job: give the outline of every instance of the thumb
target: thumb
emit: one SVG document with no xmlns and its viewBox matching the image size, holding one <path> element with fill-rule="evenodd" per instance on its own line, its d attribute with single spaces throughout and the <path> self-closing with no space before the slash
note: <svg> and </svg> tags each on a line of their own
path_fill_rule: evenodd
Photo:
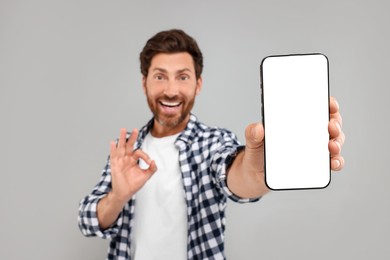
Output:
<svg viewBox="0 0 390 260">
<path fill-rule="evenodd" d="M 262 124 L 258 123 L 254 123 L 249 125 L 248 125 L 245 131 L 246 145 L 247 148 L 252 149 L 263 149 L 264 133 L 264 129 Z"/>
<path fill-rule="evenodd" d="M 247 126 L 245 133 L 246 140 L 245 151 L 243 158 L 243 163 L 247 168 L 254 172 L 263 172 L 264 164 L 264 129 L 262 124 L 258 123 L 254 123 Z"/>
</svg>

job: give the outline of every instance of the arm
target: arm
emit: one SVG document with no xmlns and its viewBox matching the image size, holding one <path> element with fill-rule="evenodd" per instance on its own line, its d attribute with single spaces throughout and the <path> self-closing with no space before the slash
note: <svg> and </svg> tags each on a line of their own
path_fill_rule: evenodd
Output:
<svg viewBox="0 0 390 260">
<path fill-rule="evenodd" d="M 107 229 L 119 221 L 118 217 L 128 202 L 132 197 L 145 183 L 157 169 L 154 161 L 150 160 L 148 156 L 140 150 L 133 151 L 133 147 L 138 135 L 138 131 L 134 130 L 127 142 L 126 139 L 126 130 L 122 128 L 118 144 L 112 142 L 110 148 L 110 156 L 106 166 L 103 171 L 102 178 L 91 194 L 84 198 L 80 203 L 78 220 L 80 229 L 85 236 L 93 236 L 97 235 L 104 238 L 111 236 L 117 232 L 117 228 Z M 144 170 L 140 169 L 137 162 L 140 158 L 149 164 L 149 168 Z"/>
<path fill-rule="evenodd" d="M 80 201 L 78 216 L 78 224 L 81 232 L 86 236 L 98 236 L 103 238 L 107 238 L 116 233 L 117 231 L 116 229 L 108 230 L 104 231 L 104 232 L 100 230 L 98 220 L 96 214 L 96 210 L 98 202 L 111 190 L 110 164 L 108 159 L 106 166 L 103 169 L 101 178 L 98 183 L 95 187 L 92 192 Z"/>
<path fill-rule="evenodd" d="M 245 149 L 237 155 L 227 173 L 227 183 L 230 190 L 235 194 L 243 198 L 253 198 L 265 195 L 269 190 L 265 184 L 264 171 L 264 130 L 262 124 L 252 124 L 247 127 L 245 132 L 246 140 L 246 145 Z M 342 169 L 344 165 L 344 158 L 340 155 L 341 149 L 345 139 L 345 136 L 341 128 L 342 122 L 342 118 L 339 112 L 339 107 L 337 102 L 332 96 L 330 99 L 330 119 L 328 127 L 330 138 L 328 147 L 331 157 L 331 170 L 338 171 Z"/>
</svg>

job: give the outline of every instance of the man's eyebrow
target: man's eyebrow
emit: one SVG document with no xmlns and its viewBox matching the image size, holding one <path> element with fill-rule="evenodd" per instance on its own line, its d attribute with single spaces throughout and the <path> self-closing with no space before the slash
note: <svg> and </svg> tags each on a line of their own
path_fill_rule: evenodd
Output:
<svg viewBox="0 0 390 260">
<path fill-rule="evenodd" d="M 165 69 L 156 67 L 156 68 L 153 69 L 153 71 L 158 71 L 162 72 L 167 73 L 167 70 Z"/>
<path fill-rule="evenodd" d="M 193 72 L 188 68 L 183 68 L 185 69 L 178 70 L 177 73 L 180 73 L 178 74 L 185 72 Z"/>
<path fill-rule="evenodd" d="M 192 70 L 188 68 L 185 68 L 181 69 L 177 71 L 176 70 L 176 74 L 178 74 L 186 72 L 192 72 Z M 169 73 L 168 72 L 166 69 L 157 67 L 153 69 L 153 71 L 157 71 L 165 73 Z"/>
</svg>

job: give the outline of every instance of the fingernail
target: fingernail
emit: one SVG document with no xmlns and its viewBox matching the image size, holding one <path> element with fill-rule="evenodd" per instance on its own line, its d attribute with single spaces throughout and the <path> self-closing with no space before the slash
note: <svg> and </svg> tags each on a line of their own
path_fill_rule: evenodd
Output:
<svg viewBox="0 0 390 260">
<path fill-rule="evenodd" d="M 254 126 L 251 131 L 252 137 L 255 139 L 257 135 L 257 129 L 256 128 L 258 127 Z"/>
<path fill-rule="evenodd" d="M 341 164 L 339 160 L 334 160 L 334 164 L 336 170 L 337 169 L 339 168 Z"/>
<path fill-rule="evenodd" d="M 341 131 L 341 126 L 339 122 L 337 120 L 336 122 L 336 126 L 338 129 L 340 133 Z"/>
<path fill-rule="evenodd" d="M 337 140 L 333 140 L 333 141 L 338 147 L 339 151 L 341 151 L 341 145 Z"/>
<path fill-rule="evenodd" d="M 339 110 L 340 106 L 339 108 L 339 103 L 337 102 L 338 101 L 334 99 L 336 105 L 338 110 Z"/>
</svg>

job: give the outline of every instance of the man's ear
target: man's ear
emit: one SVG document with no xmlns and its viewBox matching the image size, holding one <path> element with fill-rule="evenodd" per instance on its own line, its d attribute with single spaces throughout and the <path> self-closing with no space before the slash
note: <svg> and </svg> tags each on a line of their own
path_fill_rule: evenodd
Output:
<svg viewBox="0 0 390 260">
<path fill-rule="evenodd" d="M 201 90 L 203 85 L 203 81 L 201 75 L 197 80 L 196 90 L 195 94 L 197 95 L 199 94 Z"/>
<path fill-rule="evenodd" d="M 144 75 L 142 78 L 142 85 L 144 93 L 145 95 L 146 93 L 146 78 Z"/>
</svg>

